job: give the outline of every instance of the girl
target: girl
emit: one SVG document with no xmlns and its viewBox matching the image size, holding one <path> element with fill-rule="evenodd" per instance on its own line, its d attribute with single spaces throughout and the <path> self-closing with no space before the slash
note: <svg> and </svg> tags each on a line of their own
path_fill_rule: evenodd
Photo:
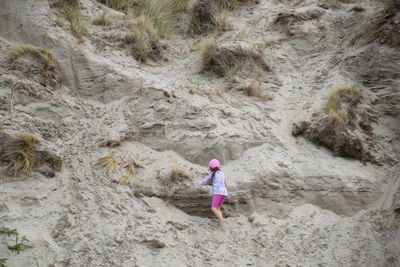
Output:
<svg viewBox="0 0 400 267">
<path fill-rule="evenodd" d="M 212 199 L 211 210 L 217 217 L 219 221 L 220 227 L 222 227 L 224 218 L 220 208 L 224 202 L 225 199 L 228 194 L 226 184 L 226 180 L 224 175 L 220 169 L 220 162 L 216 159 L 212 159 L 208 165 L 210 169 L 210 173 L 203 179 L 198 183 L 201 186 L 208 185 L 212 186 L 212 192 L 213 190 Z"/>
</svg>

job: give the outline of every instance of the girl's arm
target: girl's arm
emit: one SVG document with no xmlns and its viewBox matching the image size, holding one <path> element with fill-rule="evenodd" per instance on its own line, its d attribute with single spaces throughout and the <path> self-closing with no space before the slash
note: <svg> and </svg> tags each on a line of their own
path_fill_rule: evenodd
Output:
<svg viewBox="0 0 400 267">
<path fill-rule="evenodd" d="M 208 180 L 211 178 L 211 174 L 208 174 L 208 175 L 203 178 L 203 179 L 198 182 L 199 187 L 200 186 L 203 186 L 208 184 Z"/>
</svg>

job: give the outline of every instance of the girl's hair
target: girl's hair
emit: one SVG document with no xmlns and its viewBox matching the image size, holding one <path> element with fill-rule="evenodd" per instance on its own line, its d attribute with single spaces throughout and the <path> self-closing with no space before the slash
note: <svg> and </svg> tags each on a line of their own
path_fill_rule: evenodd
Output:
<svg viewBox="0 0 400 267">
<path fill-rule="evenodd" d="M 209 185 L 212 185 L 213 182 L 216 174 L 216 172 L 220 170 L 221 169 L 217 167 L 212 169 L 211 168 L 211 178 L 208 182 Z"/>
</svg>

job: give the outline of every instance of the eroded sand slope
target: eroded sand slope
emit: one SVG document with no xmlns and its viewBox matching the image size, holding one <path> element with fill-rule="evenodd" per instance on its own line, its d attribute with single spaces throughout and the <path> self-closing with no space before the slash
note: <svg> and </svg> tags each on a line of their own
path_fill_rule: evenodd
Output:
<svg viewBox="0 0 400 267">
<path fill-rule="evenodd" d="M 167 45 L 162 60 L 139 63 L 124 49 L 110 41 L 118 26 L 98 27 L 90 22 L 105 10 L 116 17 L 124 15 L 92 0 L 81 0 L 81 7 L 91 37 L 79 42 L 71 33 L 68 26 L 44 0 L 4 1 L 0 3 L 0 128 L 9 134 L 35 133 L 44 146 L 64 160 L 63 170 L 55 173 L 41 170 L 15 176 L 6 175 L 0 182 L 0 227 L 15 228 L 28 239 L 21 254 L 12 253 L 5 245 L 14 243 L 7 235 L 0 235 L 0 257 L 8 258 L 8 266 L 400 266 L 400 177 L 399 170 L 400 136 L 399 113 L 389 104 L 400 99 L 400 45 L 395 37 L 400 23 L 399 11 L 387 20 L 375 40 L 368 39 L 370 22 L 384 9 L 378 1 L 355 1 L 333 8 L 321 1 L 278 1 L 262 0 L 257 4 L 244 4 L 230 12 L 228 18 L 230 29 L 217 36 L 217 43 L 227 45 L 257 46 L 271 69 L 262 75 L 262 90 L 274 99 L 263 101 L 234 90 L 217 93 L 230 82 L 201 72 L 201 60 L 195 44 L 205 37 L 193 38 L 185 34 L 185 17 L 179 28 L 163 40 Z M 377 116 L 377 122 L 372 124 L 374 145 L 372 150 L 377 162 L 363 164 L 357 160 L 341 157 L 300 137 L 292 137 L 292 124 L 310 118 L 334 88 L 348 82 L 357 84 L 362 90 L 365 104 Z M 204 174 L 207 161 L 214 157 L 221 159 L 231 193 L 224 211 L 227 215 L 225 232 L 218 231 L 210 218 L 208 190 L 196 188 L 195 182 Z M 60 89 L 41 84 L 37 58 L 26 56 L 11 63 L 7 51 L 21 42 L 49 48 L 57 58 L 64 80 Z M 318 18 L 281 25 L 275 22 L 280 13 L 289 11 L 301 14 L 318 14 Z M 140 130 L 140 136 L 113 148 L 101 145 L 130 131 L 132 127 Z M 110 178 L 98 163 L 99 158 L 111 152 L 119 165 Z M 188 170 L 189 178 L 179 179 L 172 185 L 166 182 L 175 166 Z M 129 170 L 135 173 L 129 185 L 117 183 Z M 352 11 L 353 6 L 363 7 L 363 12 Z M 14 85 L 24 83 L 23 89 Z"/>
</svg>

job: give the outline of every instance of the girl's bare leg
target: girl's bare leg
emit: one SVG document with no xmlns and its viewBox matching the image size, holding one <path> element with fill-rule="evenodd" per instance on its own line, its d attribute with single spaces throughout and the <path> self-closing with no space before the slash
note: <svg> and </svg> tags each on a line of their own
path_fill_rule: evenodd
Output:
<svg viewBox="0 0 400 267">
<path fill-rule="evenodd" d="M 218 210 L 221 216 L 223 222 L 224 219 L 222 211 L 221 212 L 220 208 L 219 206 Z"/>
<path fill-rule="evenodd" d="M 224 220 L 223 215 L 219 208 L 211 208 L 212 212 L 216 215 L 219 220 L 220 224 L 222 224 L 223 220 Z"/>
</svg>

